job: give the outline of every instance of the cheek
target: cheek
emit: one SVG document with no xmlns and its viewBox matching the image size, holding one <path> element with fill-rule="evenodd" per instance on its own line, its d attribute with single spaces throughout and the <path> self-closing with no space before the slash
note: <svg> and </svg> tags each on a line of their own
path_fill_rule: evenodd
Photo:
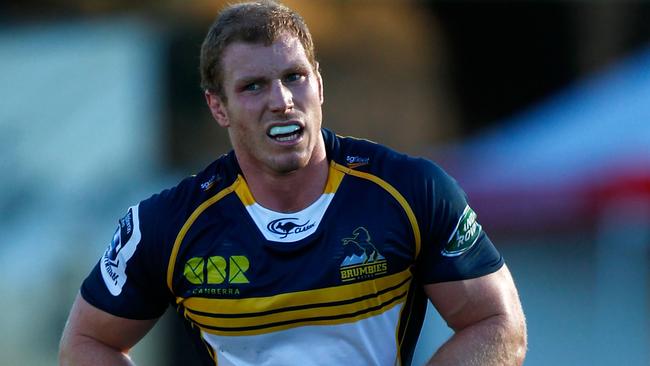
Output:
<svg viewBox="0 0 650 366">
<path fill-rule="evenodd" d="M 258 121 L 253 114 L 244 110 L 238 110 L 235 117 L 231 120 L 231 125 L 230 129 L 233 137 L 237 139 L 241 145 L 249 146 L 251 149 L 255 149 L 259 145 L 266 136 L 265 131 L 260 131 L 262 124 L 258 122 Z"/>
<path fill-rule="evenodd" d="M 316 79 L 311 83 L 310 87 L 310 91 L 314 97 L 316 99 L 317 99 L 319 104 L 322 104 L 323 100 L 323 94 L 322 85 L 318 79 Z"/>
<path fill-rule="evenodd" d="M 261 102 L 255 98 L 244 98 L 238 104 L 236 113 L 239 117 L 241 124 L 245 124 L 252 128 L 259 123 L 261 117 L 264 110 L 263 106 Z"/>
</svg>

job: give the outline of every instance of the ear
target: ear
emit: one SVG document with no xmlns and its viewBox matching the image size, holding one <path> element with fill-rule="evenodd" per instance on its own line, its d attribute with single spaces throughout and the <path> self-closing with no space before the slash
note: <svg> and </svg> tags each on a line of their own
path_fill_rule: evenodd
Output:
<svg viewBox="0 0 650 366">
<path fill-rule="evenodd" d="M 320 66 L 318 62 L 316 62 L 315 74 L 317 79 L 319 96 L 321 106 L 324 102 L 323 81 L 322 77 L 320 73 Z"/>
<path fill-rule="evenodd" d="M 206 90 L 204 93 L 205 99 L 213 117 L 217 122 L 220 126 L 226 128 L 230 126 L 230 123 L 225 103 L 222 100 L 219 96 Z"/>
</svg>

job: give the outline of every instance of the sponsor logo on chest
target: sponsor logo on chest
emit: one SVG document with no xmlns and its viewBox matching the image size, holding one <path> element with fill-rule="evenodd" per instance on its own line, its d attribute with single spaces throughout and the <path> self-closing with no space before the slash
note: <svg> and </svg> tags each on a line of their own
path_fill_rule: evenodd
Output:
<svg viewBox="0 0 650 366">
<path fill-rule="evenodd" d="M 250 262 L 247 256 L 239 255 L 233 255 L 228 257 L 220 256 L 198 257 L 193 257 L 186 261 L 183 271 L 184 278 L 192 285 L 194 285 L 191 291 L 192 295 L 215 296 L 223 297 L 240 296 L 240 288 L 231 285 L 239 285 L 251 283 L 245 273 L 250 269 Z"/>
<path fill-rule="evenodd" d="M 309 220 L 302 222 L 298 218 L 292 217 L 287 217 L 285 218 L 280 218 L 272 221 L 268 223 L 267 228 L 268 231 L 279 236 L 280 240 L 286 238 L 290 235 L 293 235 L 307 232 L 317 226 Z"/>
</svg>

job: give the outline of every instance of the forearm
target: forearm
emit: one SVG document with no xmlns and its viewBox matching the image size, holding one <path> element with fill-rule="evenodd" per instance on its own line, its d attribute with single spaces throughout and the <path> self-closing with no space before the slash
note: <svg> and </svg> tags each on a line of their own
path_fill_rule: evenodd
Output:
<svg viewBox="0 0 650 366">
<path fill-rule="evenodd" d="M 119 351 L 91 338 L 82 336 L 77 336 L 72 339 L 62 340 L 59 356 L 59 366 L 105 366 L 133 366 L 135 365 L 126 353 Z"/>
<path fill-rule="evenodd" d="M 523 364 L 526 351 L 526 332 L 524 323 L 513 321 L 504 316 L 496 315 L 458 331 L 446 342 L 442 345 L 428 363 L 427 366 L 445 366 L 449 365 L 460 366 L 489 366 L 493 365 L 506 366 L 518 366 Z"/>
</svg>

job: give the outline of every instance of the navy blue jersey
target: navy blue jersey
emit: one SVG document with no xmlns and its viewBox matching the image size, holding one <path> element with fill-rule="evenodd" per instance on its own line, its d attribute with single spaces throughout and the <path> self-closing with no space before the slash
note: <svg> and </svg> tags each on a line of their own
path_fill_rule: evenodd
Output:
<svg viewBox="0 0 650 366">
<path fill-rule="evenodd" d="M 110 245 L 81 288 L 82 297 L 95 306 L 120 317 L 139 319 L 158 318 L 170 304 L 181 314 L 207 365 L 295 364 L 306 365 L 345 363 L 375 365 L 410 364 L 427 305 L 421 285 L 479 277 L 497 271 L 504 262 L 481 227 L 456 182 L 431 161 L 401 154 L 370 141 L 341 137 L 323 129 L 330 169 L 327 184 L 320 198 L 299 213 L 279 213 L 257 204 L 232 152 L 219 158 L 199 174 L 130 208 L 118 227 Z"/>
</svg>

